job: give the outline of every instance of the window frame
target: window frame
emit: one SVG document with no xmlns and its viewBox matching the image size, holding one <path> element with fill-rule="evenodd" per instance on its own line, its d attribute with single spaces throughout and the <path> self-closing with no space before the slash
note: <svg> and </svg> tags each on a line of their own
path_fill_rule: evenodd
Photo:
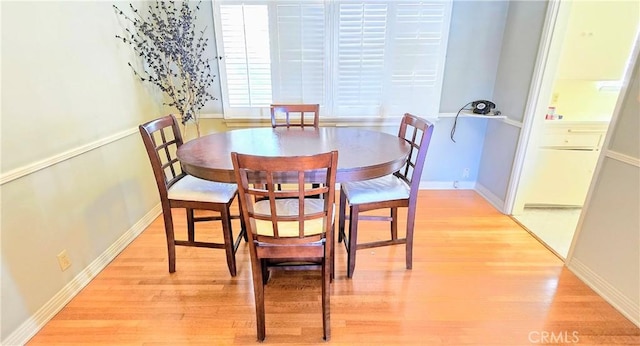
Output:
<svg viewBox="0 0 640 346">
<path fill-rule="evenodd" d="M 452 5 L 453 0 L 432 0 L 416 1 L 412 0 L 376 1 L 372 2 L 392 4 L 389 8 L 395 9 L 398 3 L 423 3 L 436 4 L 442 6 L 442 18 L 437 57 L 437 65 L 433 93 L 433 106 L 428 109 L 417 109 L 410 107 L 388 111 L 392 106 L 389 97 L 383 97 L 380 104 L 380 110 L 375 114 L 360 114 L 336 113 L 337 105 L 334 101 L 337 90 L 336 84 L 338 72 L 337 60 L 338 56 L 337 42 L 339 17 L 338 13 L 340 4 L 345 3 L 371 2 L 371 0 L 360 1 L 356 0 L 336 0 L 328 2 L 314 1 L 309 3 L 325 3 L 325 53 L 328 58 L 325 62 L 324 75 L 324 102 L 312 102 L 320 104 L 321 122 L 326 125 L 331 124 L 374 124 L 393 123 L 407 112 L 431 118 L 437 118 L 441 99 L 446 56 L 451 23 Z M 278 62 L 278 41 L 273 39 L 278 30 L 274 28 L 277 19 L 273 11 L 277 3 L 299 3 L 304 1 L 294 0 L 236 0 L 213 0 L 214 33 L 216 38 L 216 49 L 219 57 L 223 57 L 219 64 L 219 72 L 221 87 L 221 99 L 223 106 L 223 118 L 227 121 L 238 124 L 259 120 L 266 121 L 270 119 L 269 107 L 230 107 L 229 102 L 228 91 L 225 85 L 227 79 L 226 73 L 222 35 L 220 11 L 220 4 L 243 3 L 253 5 L 267 5 L 270 45 L 271 71 L 271 88 L 272 102 L 283 102 L 278 98 L 276 74 L 279 70 Z M 388 89 L 391 85 L 391 71 L 383 76 L 384 81 L 382 95 L 388 95 Z M 385 71 L 389 71 L 391 49 L 386 49 L 384 55 Z M 390 31 L 396 29 L 391 25 Z M 385 42 L 387 48 L 391 43 Z M 387 24 L 396 20 L 388 20 Z M 390 36 L 387 31 L 385 37 Z"/>
</svg>

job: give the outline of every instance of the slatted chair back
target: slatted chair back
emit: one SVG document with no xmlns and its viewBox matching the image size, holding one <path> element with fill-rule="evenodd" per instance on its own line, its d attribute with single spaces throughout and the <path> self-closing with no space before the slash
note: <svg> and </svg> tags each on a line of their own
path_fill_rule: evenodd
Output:
<svg viewBox="0 0 640 346">
<path fill-rule="evenodd" d="M 406 244 L 406 269 L 412 269 L 413 238 L 418 189 L 429 145 L 433 131 L 433 125 L 426 120 L 411 114 L 407 113 L 403 117 L 399 129 L 398 136 L 406 141 L 410 146 L 410 151 L 402 168 L 393 174 L 370 180 L 354 182 L 348 182 L 341 184 L 338 238 L 339 243 L 343 241 L 347 252 L 347 277 L 351 278 L 355 269 L 356 257 L 356 250 L 401 244 Z M 365 242 L 358 242 L 358 220 L 390 221 L 390 232 L 389 237 L 381 240 L 369 240 Z M 398 208 L 407 208 L 406 229 L 405 237 L 398 237 Z M 391 210 L 390 216 L 360 214 L 369 211 L 387 208 Z M 346 220 L 349 220 L 349 229 L 345 231 Z M 349 214 L 345 211 L 349 204 Z"/>
<path fill-rule="evenodd" d="M 231 276 L 236 276 L 236 266 L 235 255 L 241 239 L 245 234 L 244 230 L 240 232 L 234 241 L 231 220 L 239 217 L 230 213 L 230 206 L 237 194 L 237 186 L 233 184 L 221 183 L 199 179 L 184 172 L 177 156 L 177 150 L 183 143 L 178 123 L 174 115 L 168 115 L 148 122 L 139 126 L 139 130 L 150 161 L 160 197 L 167 243 L 169 272 L 175 272 L 176 255 L 175 246 L 203 247 L 225 249 L 226 259 Z M 223 242 L 200 241 L 196 238 L 195 223 L 210 221 L 220 221 L 222 225 Z M 185 208 L 187 216 L 187 239 L 175 239 L 172 208 Z M 217 212 L 220 216 L 199 216 L 195 214 L 194 210 L 207 210 Z"/>
<path fill-rule="evenodd" d="M 412 197 L 415 198 L 419 189 L 420 180 L 424 166 L 426 156 L 430 142 L 433 130 L 433 125 L 426 120 L 406 112 L 399 127 L 398 137 L 405 139 L 410 144 L 411 148 L 404 165 L 401 169 L 394 174 L 410 186 Z"/>
<path fill-rule="evenodd" d="M 177 120 L 174 115 L 168 115 L 151 121 L 139 127 L 146 150 L 150 160 L 154 175 L 161 197 L 166 198 L 168 189 L 175 183 L 186 175 L 181 166 L 176 154 L 177 149 L 183 144 L 183 140 Z"/>
<path fill-rule="evenodd" d="M 255 294 L 258 340 L 265 340 L 264 284 L 268 281 L 270 269 L 322 269 L 322 301 L 324 338 L 328 340 L 330 336 L 329 321 L 329 288 L 333 266 L 333 237 L 335 181 L 338 155 L 336 151 L 311 156 L 297 157 L 268 157 L 238 154 L 234 152 L 231 155 L 239 191 L 243 219 L 247 229 L 252 266 Z M 311 198 L 322 194 L 322 199 Z"/>
<path fill-rule="evenodd" d="M 271 114 L 271 123 L 273 128 L 280 127 L 310 127 L 319 128 L 319 104 L 272 104 L 270 108 Z"/>
</svg>

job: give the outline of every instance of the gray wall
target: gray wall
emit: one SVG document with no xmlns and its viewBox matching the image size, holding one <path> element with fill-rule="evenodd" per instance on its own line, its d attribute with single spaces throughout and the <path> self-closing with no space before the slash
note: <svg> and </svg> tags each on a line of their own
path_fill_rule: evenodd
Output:
<svg viewBox="0 0 640 346">
<path fill-rule="evenodd" d="M 468 102 L 479 99 L 493 99 L 494 87 L 499 70 L 500 54 L 509 5 L 509 1 L 454 1 L 440 106 L 440 113 L 456 113 Z M 472 183 L 479 179 L 486 129 L 495 121 L 485 119 L 459 118 L 456 125 L 455 143 L 449 138 L 454 122 L 453 118 L 440 118 L 434 128 L 434 132 L 421 181 L 428 182 L 439 182 L 448 187 L 447 182 L 456 181 Z M 464 177 L 463 172 L 466 168 L 470 171 L 469 177 Z M 485 18 L 480 22 L 474 18 Z"/>
<path fill-rule="evenodd" d="M 640 99 L 640 60 L 636 49 L 635 63 L 629 87 L 619 101 L 619 112 L 608 134 L 608 139 L 600 159 L 595 178 L 592 184 L 569 258 L 568 266 L 573 271 L 636 324 L 640 327 L 640 140 Z"/>
<path fill-rule="evenodd" d="M 514 1 L 509 4 L 508 14 L 504 34 L 493 98 L 498 107 L 512 122 L 491 121 L 488 125 L 483 147 L 477 181 L 479 189 L 499 208 L 504 206 L 517 146 L 521 130 L 521 126 L 513 126 L 522 122 L 537 56 L 540 39 L 546 15 L 547 3 L 543 1 Z"/>
<path fill-rule="evenodd" d="M 468 102 L 479 99 L 492 99 L 494 90 L 506 20 L 509 1 L 454 1 L 453 6 L 440 107 L 440 113 L 455 113 Z"/>
<path fill-rule="evenodd" d="M 109 2 L 3 2 L 1 6 L 2 93 L 0 142 L 2 158 L 0 262 L 1 320 L 0 343 L 8 345 L 16 344 L 54 312 L 56 307 L 79 288 L 69 284 L 88 279 L 114 256 L 125 235 L 132 239 L 134 226 L 153 210 L 159 200 L 149 163 L 137 130 L 138 124 L 161 115 L 158 99 L 136 81 L 125 62 L 132 56 L 116 42 L 114 35 L 120 27 Z M 73 265 L 65 271 L 60 271 L 56 256 L 65 249 Z M 6 340 L 14 333 L 18 339 Z"/>
</svg>

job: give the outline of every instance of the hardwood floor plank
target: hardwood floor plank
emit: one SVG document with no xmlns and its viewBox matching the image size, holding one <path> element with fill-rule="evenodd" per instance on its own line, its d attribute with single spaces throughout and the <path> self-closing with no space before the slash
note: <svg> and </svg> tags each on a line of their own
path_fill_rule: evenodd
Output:
<svg viewBox="0 0 640 346">
<path fill-rule="evenodd" d="M 413 270 L 405 270 L 404 246 L 358 250 L 354 279 L 346 279 L 346 255 L 342 244 L 336 244 L 336 278 L 331 286 L 331 345 L 521 345 L 572 342 L 582 345 L 640 345 L 640 330 L 565 268 L 560 260 L 512 220 L 499 212 L 473 191 L 420 191 L 414 249 Z M 176 273 L 167 272 L 166 247 L 162 218 L 158 218 L 30 341 L 28 345 L 243 345 L 256 343 L 255 312 L 248 246 L 242 242 L 237 254 L 238 276 L 229 277 L 223 250 L 177 247 Z M 299 271 L 295 272 L 275 272 L 265 290 L 267 344 L 323 344 L 319 273 Z M 389 232 L 384 223 L 361 221 L 359 238 L 364 241 Z M 200 229 L 202 239 L 214 239 L 220 226 L 213 224 Z M 176 229 L 185 234 L 185 215 L 175 211 Z M 239 231 L 239 223 L 234 219 L 233 228 Z M 399 228 L 406 222 L 401 218 Z"/>
</svg>

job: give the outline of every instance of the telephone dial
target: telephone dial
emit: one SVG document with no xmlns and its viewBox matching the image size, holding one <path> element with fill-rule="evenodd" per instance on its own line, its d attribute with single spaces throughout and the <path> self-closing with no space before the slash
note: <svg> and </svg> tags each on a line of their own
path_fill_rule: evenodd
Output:
<svg viewBox="0 0 640 346">
<path fill-rule="evenodd" d="M 456 128 L 458 117 L 463 110 L 469 110 L 467 106 L 471 105 L 471 112 L 475 114 L 484 115 L 498 115 L 501 113 L 498 111 L 496 111 L 492 114 L 490 114 L 492 110 L 496 108 L 495 103 L 487 100 L 477 100 L 475 101 L 469 102 L 459 110 L 455 117 L 453 125 L 451 130 L 450 137 L 453 142 L 455 142 L 454 136 Z"/>
<path fill-rule="evenodd" d="M 478 101 L 474 101 L 471 103 L 472 111 L 473 113 L 478 114 L 485 115 L 491 112 L 496 106 L 493 102 L 485 100 L 476 100 Z"/>
</svg>

